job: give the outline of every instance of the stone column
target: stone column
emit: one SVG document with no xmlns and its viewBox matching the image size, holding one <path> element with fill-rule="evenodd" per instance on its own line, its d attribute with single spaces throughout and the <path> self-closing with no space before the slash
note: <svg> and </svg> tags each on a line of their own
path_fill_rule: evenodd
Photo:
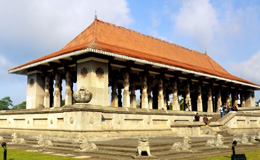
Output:
<svg viewBox="0 0 260 160">
<path fill-rule="evenodd" d="M 158 110 L 160 110 L 164 109 L 164 98 L 163 83 L 163 79 L 160 77 L 158 81 Z"/>
<path fill-rule="evenodd" d="M 44 99 L 44 104 L 43 104 L 45 108 L 50 108 L 50 78 L 51 77 L 47 76 L 45 78 L 45 83 L 44 92 L 45 90 Z"/>
<path fill-rule="evenodd" d="M 255 107 L 256 106 L 255 103 L 254 91 L 246 91 L 245 94 L 245 99 L 246 107 Z"/>
<path fill-rule="evenodd" d="M 135 82 L 133 79 L 131 82 L 131 87 L 130 102 L 130 108 L 136 108 L 136 102 L 135 87 Z"/>
<path fill-rule="evenodd" d="M 58 73 L 56 73 L 55 76 L 55 81 L 54 96 L 54 107 L 61 107 L 61 75 Z"/>
<path fill-rule="evenodd" d="M 197 102 L 197 111 L 202 112 L 203 112 L 203 106 L 202 99 L 202 95 L 201 84 L 198 84 L 197 89 L 197 95 L 198 93 Z"/>
<path fill-rule="evenodd" d="M 188 82 L 185 87 L 185 101 L 186 105 L 187 103 L 191 106 L 190 92 L 190 86 Z M 192 108 L 189 109 L 192 111 Z"/>
<path fill-rule="evenodd" d="M 237 102 L 238 98 L 237 92 L 233 92 L 232 95 L 232 104 L 236 106 L 237 106 Z"/>
<path fill-rule="evenodd" d="M 218 113 L 220 106 L 221 108 L 222 103 L 221 96 L 221 90 L 219 88 L 218 93 L 216 99 L 217 97 L 217 111 Z"/>
<path fill-rule="evenodd" d="M 245 107 L 246 106 L 244 93 L 242 92 L 241 91 L 240 96 L 241 107 Z"/>
<path fill-rule="evenodd" d="M 26 104 L 26 109 L 31 109 L 42 108 L 44 103 L 44 97 L 45 93 L 44 88 L 44 79 L 41 74 L 40 72 L 38 73 L 36 73 L 28 74 L 27 79 L 27 87 Z"/>
<path fill-rule="evenodd" d="M 228 105 L 229 107 L 230 103 L 230 95 L 229 91 L 227 91 L 226 100 L 226 105 Z"/>
<path fill-rule="evenodd" d="M 111 95 L 112 99 L 111 105 L 114 107 L 118 107 L 118 102 L 117 87 L 118 87 L 117 84 L 117 80 L 113 78 L 112 81 L 113 81 L 112 84 L 112 94 L 111 92 L 112 96 Z"/>
<path fill-rule="evenodd" d="M 208 95 L 207 108 L 207 112 L 213 112 L 213 107 L 212 94 L 212 90 L 210 86 L 208 89 L 207 97 Z"/>
<path fill-rule="evenodd" d="M 65 99 L 65 105 L 72 105 L 72 89 L 73 85 L 72 80 L 72 75 L 70 71 L 67 71 L 66 74 L 66 84 Z"/>
<path fill-rule="evenodd" d="M 129 85 L 129 72 L 127 71 L 125 72 L 124 73 L 124 80 L 123 87 L 124 85 L 123 100 L 123 107 L 130 107 L 130 100 Z"/>
<path fill-rule="evenodd" d="M 172 98 L 172 110 L 178 110 L 179 112 L 180 109 L 178 97 L 178 91 L 177 82 L 178 81 L 174 80 L 172 86 L 173 97 Z"/>
<path fill-rule="evenodd" d="M 149 109 L 153 109 L 153 100 L 151 94 L 152 90 L 151 85 L 153 84 L 149 83 L 148 84 L 148 107 Z"/>
<path fill-rule="evenodd" d="M 148 97 L 147 88 L 148 90 L 147 81 L 147 76 L 148 75 L 144 74 L 142 80 L 142 100 L 141 101 L 142 105 L 141 103 L 142 108 L 148 108 Z"/>
</svg>

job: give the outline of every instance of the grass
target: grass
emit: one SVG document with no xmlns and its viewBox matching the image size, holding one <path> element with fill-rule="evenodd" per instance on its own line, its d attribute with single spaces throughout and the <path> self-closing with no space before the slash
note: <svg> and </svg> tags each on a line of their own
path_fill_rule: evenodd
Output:
<svg viewBox="0 0 260 160">
<path fill-rule="evenodd" d="M 237 153 L 238 154 L 245 154 L 247 160 L 260 160 L 260 150 L 255 150 L 257 151 L 252 151 Z M 230 155 L 220 156 L 213 157 L 202 159 L 199 160 L 230 160 L 231 158 L 231 153 Z"/>
<path fill-rule="evenodd" d="M 31 152 L 27 152 L 27 151 L 11 149 L 7 149 L 7 160 L 74 160 L 77 158 L 72 158 L 68 157 L 58 156 L 46 154 Z M 3 158 L 3 150 L 1 147 L 0 152 L 0 160 L 4 159 Z"/>
</svg>

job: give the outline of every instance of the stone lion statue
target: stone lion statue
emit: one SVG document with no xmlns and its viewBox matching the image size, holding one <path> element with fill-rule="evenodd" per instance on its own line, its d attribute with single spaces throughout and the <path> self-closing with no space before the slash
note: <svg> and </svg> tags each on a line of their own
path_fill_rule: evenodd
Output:
<svg viewBox="0 0 260 160">
<path fill-rule="evenodd" d="M 97 148 L 96 144 L 92 143 L 89 143 L 88 139 L 85 137 L 83 137 L 79 139 L 80 147 L 81 148 L 74 151 L 78 151 L 82 152 L 87 151 L 93 151 L 98 150 L 98 146 Z"/>
<path fill-rule="evenodd" d="M 25 144 L 26 143 L 24 139 L 22 138 L 18 138 L 17 134 L 15 133 L 14 132 L 11 136 L 12 140 L 11 139 L 11 144 Z"/>
<path fill-rule="evenodd" d="M 139 139 L 138 144 L 136 155 L 137 156 L 142 156 L 142 152 L 143 152 L 145 151 L 149 157 L 150 156 L 151 156 L 150 150 L 149 141 L 148 137 L 141 136 Z"/>
<path fill-rule="evenodd" d="M 228 146 L 224 146 L 223 140 L 224 140 L 223 136 L 219 134 L 216 136 L 216 139 L 211 139 L 207 141 L 206 146 L 213 147 L 219 147 L 224 148 L 222 147 L 226 148 Z"/>
<path fill-rule="evenodd" d="M 191 139 L 189 137 L 185 136 L 183 140 L 183 143 L 179 142 L 173 144 L 172 149 L 178 151 L 191 151 L 191 147 L 190 142 L 191 144 Z"/>
<path fill-rule="evenodd" d="M 53 145 L 52 141 L 50 140 L 48 140 L 44 139 L 43 135 L 41 133 L 37 139 L 37 144 L 39 144 L 35 146 L 38 147 L 42 147 L 43 148 L 48 147 L 52 147 Z"/>
<path fill-rule="evenodd" d="M 251 144 L 253 143 L 249 143 L 248 138 L 246 137 L 248 137 L 246 133 L 244 133 L 240 136 L 242 137 L 235 137 L 234 136 L 233 141 L 235 140 L 238 142 L 236 143 L 247 144 Z"/>
</svg>

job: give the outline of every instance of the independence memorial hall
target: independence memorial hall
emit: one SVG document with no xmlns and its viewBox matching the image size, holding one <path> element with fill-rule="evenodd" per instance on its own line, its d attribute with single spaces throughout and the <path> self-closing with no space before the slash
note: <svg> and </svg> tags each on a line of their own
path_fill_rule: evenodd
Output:
<svg viewBox="0 0 260 160">
<path fill-rule="evenodd" d="M 260 127 L 259 109 L 255 105 L 254 91 L 260 89 L 260 85 L 232 75 L 206 54 L 202 53 L 171 43 L 102 21 L 95 18 L 94 22 L 60 50 L 11 69 L 7 72 L 14 74 L 27 75 L 26 109 L 0 112 L 0 130 L 8 128 L 5 132 L 18 132 L 26 134 L 43 134 L 52 136 L 75 137 L 80 134 L 88 136 L 110 137 L 117 136 L 122 137 L 126 136 L 151 135 L 202 135 L 200 127 L 205 124 L 201 122 L 193 122 L 194 115 L 198 112 L 201 116 L 207 113 L 209 120 L 216 116 L 220 116 L 219 107 L 225 104 L 238 106 L 238 111 L 228 114 L 224 120 L 213 121 L 208 125 L 215 131 L 220 131 L 224 125 L 235 132 L 250 131 Z M 184 99 L 184 103 L 190 106 L 189 111 L 180 107 L 180 96 Z M 136 91 L 140 91 L 140 98 L 137 97 Z M 61 105 L 64 98 L 66 105 Z M 65 94 L 62 97 L 62 89 Z M 140 103 L 136 99 L 140 99 Z"/>
</svg>

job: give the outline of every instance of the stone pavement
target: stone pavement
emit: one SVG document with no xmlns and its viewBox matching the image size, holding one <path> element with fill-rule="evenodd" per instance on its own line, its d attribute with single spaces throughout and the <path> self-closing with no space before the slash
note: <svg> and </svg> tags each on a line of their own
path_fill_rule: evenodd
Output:
<svg viewBox="0 0 260 160">
<path fill-rule="evenodd" d="M 33 152 L 37 152 L 49 154 L 76 158 L 83 159 L 104 160 L 109 159 L 118 159 L 122 160 L 133 159 L 132 156 L 136 155 L 136 150 L 138 143 L 138 139 L 139 137 L 111 139 L 88 139 L 92 142 L 96 144 L 99 150 L 91 152 L 76 152 L 75 150 L 80 149 L 80 145 L 77 141 L 73 143 L 66 140 L 57 139 L 56 141 L 53 141 L 53 147 L 39 148 L 33 146 L 37 145 L 37 140 L 29 137 L 23 137 L 27 144 L 10 144 L 11 140 L 11 135 L 2 135 L 7 144 L 9 148 L 24 150 Z M 152 156 L 155 156 L 150 159 L 160 159 L 165 160 L 178 159 L 193 160 L 220 155 L 232 154 L 231 145 L 233 136 L 223 132 L 221 133 L 224 137 L 224 145 L 228 146 L 228 148 L 211 148 L 205 146 L 207 140 L 213 138 L 209 136 L 205 137 L 191 137 L 191 151 L 175 151 L 171 149 L 172 145 L 176 142 L 183 142 L 183 137 L 170 136 L 154 137 L 149 137 L 150 148 Z M 260 142 L 257 142 L 252 145 L 243 145 L 239 144 L 236 148 L 236 152 L 239 152 L 260 149 Z"/>
</svg>

